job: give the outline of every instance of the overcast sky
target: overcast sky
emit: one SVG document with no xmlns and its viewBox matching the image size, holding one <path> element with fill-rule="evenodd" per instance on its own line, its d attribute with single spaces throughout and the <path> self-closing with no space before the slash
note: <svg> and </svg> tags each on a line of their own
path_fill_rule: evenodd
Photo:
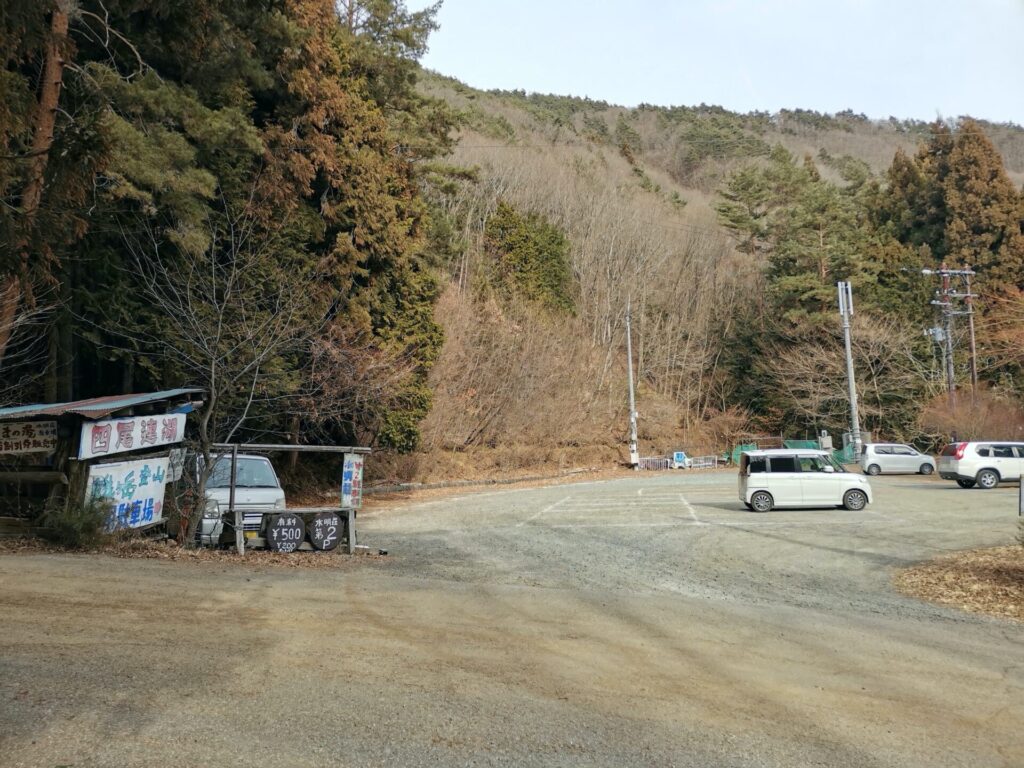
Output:
<svg viewBox="0 0 1024 768">
<path fill-rule="evenodd" d="M 480 89 L 499 88 L 591 97 L 626 106 L 648 103 L 659 105 L 719 104 L 736 112 L 799 107 L 834 113 L 848 108 L 873 118 L 897 117 L 927 119 L 965 115 L 1024 124 L 1024 0 L 631 0 L 444 0 L 424 66 Z M 410 11 L 431 4 L 423 0 L 406 0 Z"/>
</svg>

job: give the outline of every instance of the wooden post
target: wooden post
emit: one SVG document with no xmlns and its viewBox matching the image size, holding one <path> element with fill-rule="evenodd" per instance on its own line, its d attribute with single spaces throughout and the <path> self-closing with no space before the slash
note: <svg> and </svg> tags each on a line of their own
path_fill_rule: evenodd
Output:
<svg viewBox="0 0 1024 768">
<path fill-rule="evenodd" d="M 229 490 L 229 512 L 234 522 L 236 542 L 236 548 L 239 555 L 244 555 L 245 549 L 245 545 L 243 523 L 243 517 L 240 511 L 235 506 L 237 462 L 238 445 L 232 445 Z"/>
<path fill-rule="evenodd" d="M 355 520 L 356 513 L 354 509 L 350 508 L 346 510 L 346 523 L 347 545 L 347 551 L 349 555 L 354 554 L 356 545 Z"/>
</svg>

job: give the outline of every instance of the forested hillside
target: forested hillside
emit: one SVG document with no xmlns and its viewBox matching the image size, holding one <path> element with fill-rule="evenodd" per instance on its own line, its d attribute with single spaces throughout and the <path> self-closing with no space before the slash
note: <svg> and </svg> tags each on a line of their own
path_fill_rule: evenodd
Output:
<svg viewBox="0 0 1024 768">
<path fill-rule="evenodd" d="M 624 318 L 631 302 L 642 452 L 719 450 L 744 431 L 803 435 L 845 428 L 847 404 L 834 282 L 850 279 L 856 299 L 855 350 L 865 426 L 881 436 L 929 441 L 999 413 L 998 428 L 1017 430 L 1024 309 L 1024 130 L 962 118 L 927 123 L 798 110 L 740 115 L 713 106 L 625 108 L 573 97 L 481 92 L 419 68 L 437 9 L 410 14 L 400 0 L 267 0 L 258 4 L 213 0 L 8 0 L 0 9 L 0 393 L 5 403 L 61 400 L 194 384 L 210 393 L 197 424 L 201 438 L 359 442 L 382 450 L 379 472 L 418 479 L 527 467 L 593 464 L 621 459 L 627 427 Z M 946 262 L 977 267 L 980 396 L 946 414 L 941 361 L 922 329 L 933 324 L 932 283 L 919 272 Z M 956 373 L 967 384 L 966 344 L 957 345 Z"/>
<path fill-rule="evenodd" d="M 4 401 L 61 401 L 113 393 L 200 386 L 209 394 L 197 426 L 205 441 L 257 437 L 368 443 L 401 451 L 413 448 L 429 399 L 425 376 L 441 345 L 441 333 L 432 316 L 439 284 L 425 257 L 429 216 L 419 189 L 418 164 L 448 149 L 449 111 L 413 90 L 416 61 L 433 26 L 432 12 L 408 13 L 400 3 L 320 0 L 270 0 L 254 4 L 220 0 L 13 0 L 0 6 L 0 160 L 0 360 Z"/>
<path fill-rule="evenodd" d="M 886 437 L 934 442 L 998 412 L 1000 429 L 1017 429 L 1017 373 L 1019 324 L 1006 319 L 1021 316 L 1024 130 L 960 118 L 931 124 L 894 119 L 878 122 L 850 112 L 832 116 L 802 110 L 742 115 L 709 106 L 625 109 L 585 99 L 509 92 L 481 92 L 434 74 L 423 79 L 423 92 L 447 102 L 462 119 L 451 163 L 465 171 L 462 179 L 429 191 L 444 226 L 455 234 L 438 316 L 447 341 L 432 375 L 436 403 L 423 427 L 427 448 L 465 451 L 473 446 L 496 446 L 506 462 L 600 454 L 599 446 L 624 446 L 627 426 L 624 325 L 627 301 L 632 298 L 642 453 L 660 453 L 679 445 L 695 450 L 719 450 L 744 431 L 809 437 L 824 427 L 838 436 L 849 424 L 835 282 L 851 280 L 856 303 L 854 342 L 864 427 Z M 938 282 L 919 273 L 944 262 L 975 265 L 980 289 L 979 360 L 984 388 L 972 415 L 961 396 L 957 414 L 948 415 L 940 353 L 922 333 L 936 322 L 930 301 Z M 535 273 L 550 261 L 563 265 L 570 278 L 544 301 L 538 301 Z M 961 386 L 969 383 L 965 344 L 958 344 L 956 367 Z"/>
</svg>

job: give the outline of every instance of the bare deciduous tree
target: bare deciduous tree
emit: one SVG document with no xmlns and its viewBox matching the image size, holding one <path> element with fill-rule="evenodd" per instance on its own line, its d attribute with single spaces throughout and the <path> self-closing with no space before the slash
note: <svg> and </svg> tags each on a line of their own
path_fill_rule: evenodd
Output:
<svg viewBox="0 0 1024 768">
<path fill-rule="evenodd" d="M 204 459 L 196 496 L 202 500 L 211 466 L 212 445 L 232 441 L 256 407 L 285 409 L 301 397 L 301 383 L 284 358 L 303 355 L 323 328 L 325 314 L 308 288 L 316 283 L 317 275 L 281 261 L 277 250 L 285 225 L 280 221 L 270 233 L 249 206 L 238 212 L 229 210 L 209 224 L 209 247 L 192 253 L 164 242 L 152 227 L 144 226 L 145 240 L 126 233 L 125 240 L 131 255 L 130 267 L 141 294 L 148 300 L 154 313 L 152 328 L 141 341 L 145 349 L 184 380 L 205 390 L 205 401 L 199 413 L 197 449 Z M 191 542 L 200 516 L 193 513 L 184 540 Z"/>
</svg>

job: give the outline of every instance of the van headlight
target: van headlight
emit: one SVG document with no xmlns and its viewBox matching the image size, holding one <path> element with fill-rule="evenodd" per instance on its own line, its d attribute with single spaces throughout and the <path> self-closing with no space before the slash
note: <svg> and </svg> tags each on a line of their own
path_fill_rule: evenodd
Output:
<svg viewBox="0 0 1024 768">
<path fill-rule="evenodd" d="M 278 510 L 282 510 L 286 509 L 286 502 L 284 498 L 276 500 L 274 505 L 274 509 Z"/>
<path fill-rule="evenodd" d="M 219 503 L 215 500 L 207 498 L 203 514 L 203 519 L 218 519 L 221 517 L 221 513 Z"/>
</svg>

